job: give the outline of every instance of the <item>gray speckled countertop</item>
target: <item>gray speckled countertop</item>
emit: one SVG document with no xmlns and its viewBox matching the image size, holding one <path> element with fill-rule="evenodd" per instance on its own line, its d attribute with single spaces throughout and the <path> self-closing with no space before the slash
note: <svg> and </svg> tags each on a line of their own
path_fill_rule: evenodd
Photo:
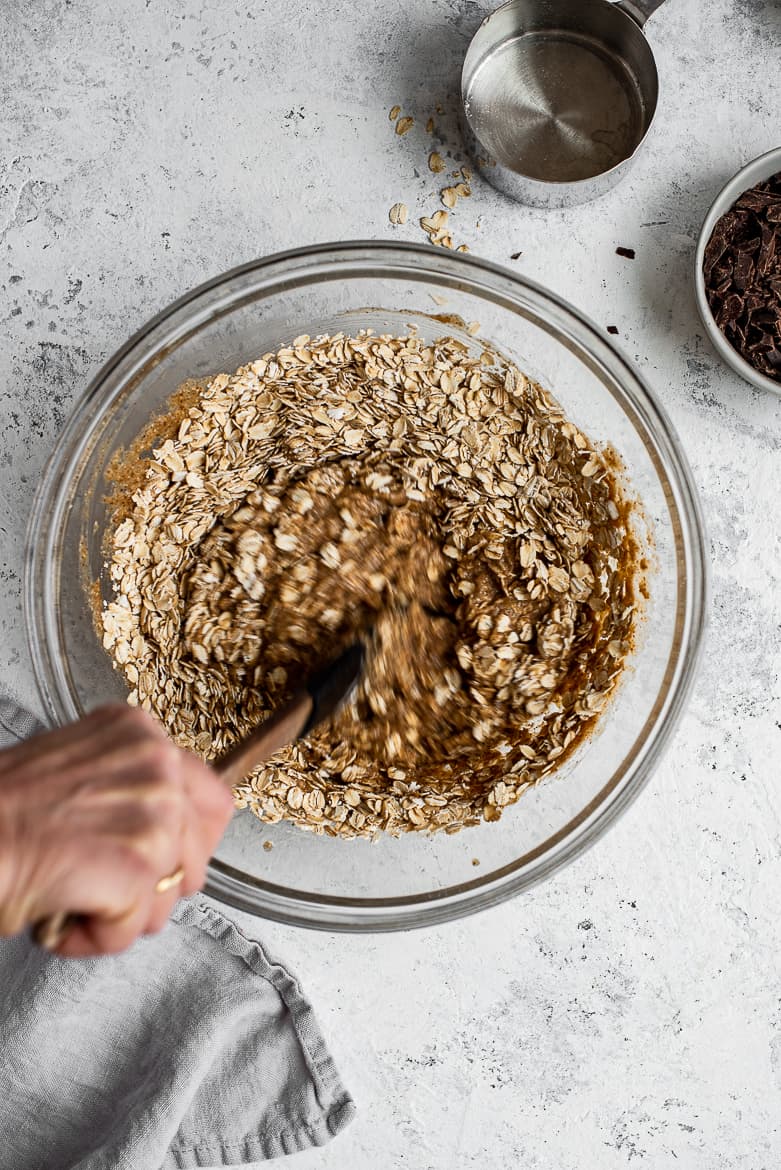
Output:
<svg viewBox="0 0 781 1170">
<path fill-rule="evenodd" d="M 456 213 L 458 242 L 538 279 L 619 332 L 618 342 L 645 372 L 679 429 L 701 491 L 711 537 L 713 599 L 706 658 L 693 701 L 661 769 L 628 814 L 593 850 L 528 897 L 455 925 L 406 936 L 336 937 L 261 925 L 258 932 L 301 973 L 360 1108 L 360 1118 L 331 1147 L 292 1158 L 297 1169 L 524 1170 L 774 1170 L 781 1162 L 781 842 L 780 545 L 781 400 L 753 391 L 717 361 L 696 316 L 690 275 L 698 227 L 715 192 L 740 165 L 781 141 L 781 6 L 771 0 L 669 0 L 647 26 L 659 64 L 662 94 L 655 133 L 628 180 L 600 202 L 570 211 L 536 212 L 508 203 L 480 181 Z M 6 4 L 0 58 L 0 287 L 0 501 L 0 670 L 35 705 L 20 608 L 24 529 L 39 470 L 72 403 L 106 356 L 149 316 L 187 288 L 256 254 L 332 237 L 422 238 L 415 217 L 435 205 L 423 125 L 440 101 L 445 150 L 460 158 L 455 116 L 459 60 L 484 8 L 471 0 L 391 0 L 386 4 L 153 0 L 32 0 Z M 395 138 L 386 113 L 397 101 L 418 120 L 405 138 Z M 386 210 L 399 199 L 412 208 L 406 228 L 391 228 Z M 634 263 L 614 254 L 618 244 L 637 249 Z"/>
</svg>

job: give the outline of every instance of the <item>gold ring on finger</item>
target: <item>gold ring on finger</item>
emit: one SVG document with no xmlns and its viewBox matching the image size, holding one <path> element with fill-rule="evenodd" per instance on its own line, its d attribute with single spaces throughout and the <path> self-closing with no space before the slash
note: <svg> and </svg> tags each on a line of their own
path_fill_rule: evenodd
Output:
<svg viewBox="0 0 781 1170">
<path fill-rule="evenodd" d="M 171 873 L 160 878 L 155 885 L 155 892 L 162 894 L 180 885 L 183 880 L 185 872 L 183 867 L 179 866 Z"/>
</svg>

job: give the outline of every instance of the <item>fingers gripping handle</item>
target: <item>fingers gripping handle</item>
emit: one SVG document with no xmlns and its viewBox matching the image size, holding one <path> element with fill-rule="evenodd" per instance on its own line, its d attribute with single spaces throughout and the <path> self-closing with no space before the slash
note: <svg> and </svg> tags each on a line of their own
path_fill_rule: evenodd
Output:
<svg viewBox="0 0 781 1170">
<path fill-rule="evenodd" d="M 276 712 L 265 722 L 221 758 L 215 765 L 215 770 L 228 786 L 233 787 L 259 764 L 296 739 L 307 726 L 313 710 L 313 699 L 307 690 L 301 690 L 285 705 Z M 41 947 L 48 950 L 56 950 L 63 942 L 73 927 L 83 920 L 80 914 L 61 911 L 37 921 L 32 928 L 32 939 Z"/>
</svg>

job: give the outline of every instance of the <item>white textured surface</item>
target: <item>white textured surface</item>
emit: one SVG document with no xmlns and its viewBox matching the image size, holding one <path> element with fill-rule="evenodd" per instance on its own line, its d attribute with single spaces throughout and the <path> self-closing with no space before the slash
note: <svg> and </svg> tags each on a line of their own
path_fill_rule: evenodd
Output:
<svg viewBox="0 0 781 1170">
<path fill-rule="evenodd" d="M 613 1170 L 630 1165 L 647 1170 L 770 1170 L 781 1164 L 781 839 L 780 548 L 781 401 L 753 391 L 718 363 L 695 315 L 690 270 L 698 226 L 714 194 L 732 171 L 781 140 L 781 7 L 770 0 L 669 0 L 647 27 L 658 58 L 662 92 L 655 135 L 627 182 L 596 204 L 562 212 L 529 211 L 505 201 L 480 182 L 455 216 L 457 242 L 539 279 L 620 333 L 619 342 L 647 373 L 683 438 L 702 496 L 712 537 L 713 603 L 707 656 L 695 697 L 665 763 L 633 809 L 599 846 L 531 896 L 460 924 L 404 937 L 334 938 L 261 925 L 258 933 L 300 972 L 360 1107 L 360 1118 L 333 1146 L 292 1159 L 298 1170 L 408 1167 L 412 1170 Z M 19 601 L 24 526 L 39 469 L 72 402 L 106 356 L 152 313 L 192 285 L 256 254 L 303 243 L 355 236 L 421 238 L 414 219 L 435 205 L 423 124 L 441 100 L 447 149 L 458 153 L 455 94 L 460 57 L 483 9 L 469 0 L 390 0 L 386 5 L 266 1 L 141 0 L 15 0 L 5 6 L 0 61 L 0 231 L 2 299 L 0 361 L 0 669 L 32 700 Z M 394 137 L 386 112 L 397 101 L 419 120 L 404 139 Z M 386 209 L 400 198 L 412 208 L 406 228 L 390 228 Z M 618 243 L 638 250 L 634 263 L 615 256 Z"/>
</svg>

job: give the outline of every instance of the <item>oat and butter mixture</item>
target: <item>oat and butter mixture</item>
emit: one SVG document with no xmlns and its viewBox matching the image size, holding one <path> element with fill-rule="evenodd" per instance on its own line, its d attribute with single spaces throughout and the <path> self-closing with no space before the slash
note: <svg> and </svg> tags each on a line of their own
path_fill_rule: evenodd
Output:
<svg viewBox="0 0 781 1170">
<path fill-rule="evenodd" d="M 267 822 L 286 818 L 309 830 L 345 836 L 416 830 L 455 830 L 483 819 L 495 821 L 526 787 L 557 767 L 594 724 L 616 683 L 633 640 L 635 546 L 614 474 L 601 454 L 541 387 L 492 353 L 448 335 L 430 344 L 413 332 L 406 336 L 305 337 L 238 370 L 183 387 L 167 418 L 158 422 L 152 454 L 129 452 L 113 471 L 119 486 L 108 556 L 114 597 L 101 613 L 104 644 L 131 687 L 130 700 L 155 713 L 178 743 L 212 759 L 290 695 L 297 680 L 363 634 L 370 642 L 366 674 L 355 698 L 333 723 L 280 753 L 236 789 L 236 802 Z"/>
</svg>

